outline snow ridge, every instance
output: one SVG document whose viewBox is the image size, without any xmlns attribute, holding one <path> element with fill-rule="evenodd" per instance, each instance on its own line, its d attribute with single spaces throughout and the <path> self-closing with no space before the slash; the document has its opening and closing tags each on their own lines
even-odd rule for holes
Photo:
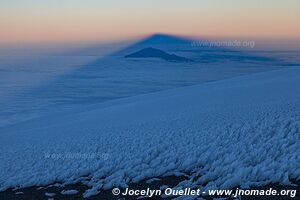
<svg viewBox="0 0 300 200">
<path fill-rule="evenodd" d="M 91 178 L 86 183 L 93 187 L 85 196 L 96 194 L 102 189 L 109 189 L 113 187 L 126 187 L 130 181 L 137 182 L 146 178 L 177 174 L 181 172 L 189 174 L 190 180 L 182 182 L 179 186 L 186 187 L 200 187 L 204 185 L 203 189 L 231 188 L 240 185 L 241 187 L 258 186 L 274 182 L 289 184 L 289 180 L 293 178 L 300 178 L 300 87 L 300 68 L 295 67 L 286 69 L 262 73 L 220 81 L 119 100 L 113 106 L 101 106 L 97 109 L 77 113 L 73 115 L 59 116 L 53 118 L 36 120 L 0 129 L 0 190 L 4 190 L 10 187 L 40 185 L 61 181 L 65 183 L 73 183 L 87 176 Z"/>
</svg>

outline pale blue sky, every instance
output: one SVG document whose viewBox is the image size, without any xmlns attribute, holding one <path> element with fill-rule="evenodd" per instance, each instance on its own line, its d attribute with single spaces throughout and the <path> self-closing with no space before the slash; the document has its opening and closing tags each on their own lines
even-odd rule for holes
<svg viewBox="0 0 300 200">
<path fill-rule="evenodd" d="M 295 38 L 300 38 L 300 0 L 0 0 L 0 41 L 40 41 L 73 40 L 111 40 L 132 37 L 143 34 L 148 34 L 159 32 L 199 36 L 250 37 Z"/>
</svg>

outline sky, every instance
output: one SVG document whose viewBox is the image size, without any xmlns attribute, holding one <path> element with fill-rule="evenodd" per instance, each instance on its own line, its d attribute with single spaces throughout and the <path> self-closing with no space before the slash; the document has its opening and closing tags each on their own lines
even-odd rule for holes
<svg viewBox="0 0 300 200">
<path fill-rule="evenodd" d="M 161 33 L 202 37 L 258 38 L 287 39 L 300 39 L 300 0 L 0 0 L 0 43 L 44 42 L 79 41 L 112 41 L 128 39 L 154 33 Z"/>
</svg>

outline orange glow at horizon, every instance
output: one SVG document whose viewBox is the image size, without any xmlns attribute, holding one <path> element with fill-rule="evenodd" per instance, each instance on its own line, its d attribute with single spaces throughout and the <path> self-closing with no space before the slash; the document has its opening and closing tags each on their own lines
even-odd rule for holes
<svg viewBox="0 0 300 200">
<path fill-rule="evenodd" d="M 14 43 L 23 42 L 79 41 L 109 41 L 126 39 L 141 35 L 150 34 L 155 32 L 194 36 L 231 37 L 272 38 L 300 39 L 300 15 L 297 6 L 290 5 L 283 8 L 274 8 L 269 10 L 253 7 L 249 8 L 229 7 L 203 7 L 197 6 L 189 8 L 183 7 L 166 8 L 162 7 L 141 9 L 133 8 L 122 9 L 122 7 L 117 7 L 109 10 L 87 9 L 73 9 L 75 8 L 63 9 L 56 8 L 48 9 L 31 9 L 23 10 L 20 8 L 14 12 L 7 10 L 0 11 L 0 42 Z"/>
</svg>

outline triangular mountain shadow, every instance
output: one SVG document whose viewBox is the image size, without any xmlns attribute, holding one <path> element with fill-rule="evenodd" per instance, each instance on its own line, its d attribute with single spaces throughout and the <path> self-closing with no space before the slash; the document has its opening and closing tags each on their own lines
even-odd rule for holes
<svg viewBox="0 0 300 200">
<path fill-rule="evenodd" d="M 229 48 L 214 46 L 209 46 L 201 45 L 197 46 L 197 44 L 202 42 L 204 44 L 210 41 L 204 40 L 198 40 L 171 35 L 163 34 L 153 34 L 139 41 L 132 44 L 127 47 L 116 52 L 111 55 L 114 56 L 119 56 L 123 58 L 127 56 L 138 52 L 147 49 L 156 49 L 164 52 L 168 54 L 177 56 L 182 57 L 190 61 L 205 63 L 220 62 L 229 60 L 235 62 L 264 62 L 274 64 L 275 61 L 282 64 L 281 61 L 273 58 L 265 57 L 248 52 L 243 52 L 238 49 Z M 188 54 L 192 53 L 197 54 L 198 58 L 195 59 L 188 56 L 183 56 L 187 53 Z M 228 52 L 232 52 L 229 55 Z M 163 60 L 168 60 L 167 58 Z M 226 52 L 226 55 L 223 54 Z"/>
<path fill-rule="evenodd" d="M 169 35 L 165 34 L 154 34 L 147 36 L 136 41 L 125 41 L 121 42 L 123 47 L 117 50 L 112 53 L 107 55 L 107 56 L 126 55 L 135 51 L 141 50 L 143 48 L 150 48 L 148 47 L 158 48 L 163 50 L 178 49 L 185 49 L 191 47 L 193 40 L 185 38 L 178 36 Z M 106 44 L 96 44 L 94 45 L 90 45 L 85 47 L 79 48 L 75 50 L 64 52 L 63 55 L 76 55 L 76 54 L 80 55 L 84 54 L 85 55 L 89 55 L 96 56 L 95 52 L 99 52 L 103 51 L 103 46 Z M 114 45 L 113 42 L 112 44 L 108 44 L 110 45 Z"/>
<path fill-rule="evenodd" d="M 195 84 L 202 82 L 218 80 L 225 78 L 237 76 L 242 73 L 249 73 L 249 69 L 244 66 L 251 62 L 259 63 L 252 65 L 252 70 L 257 72 L 262 71 L 262 67 L 275 66 L 284 63 L 272 60 L 265 62 L 268 58 L 253 54 L 231 50 L 229 55 L 227 50 L 222 50 L 221 48 L 207 49 L 200 47 L 192 47 L 191 40 L 178 37 L 159 34 L 155 34 L 114 53 L 74 69 L 43 83 L 37 87 L 31 90 L 26 92 L 22 98 L 26 99 L 28 94 L 28 99 L 33 98 L 35 102 L 49 100 L 49 104 L 59 106 L 68 105 L 73 104 L 88 105 L 114 99 L 168 89 L 181 86 L 185 86 Z M 145 62 L 134 62 L 124 57 L 145 48 L 155 48 L 166 52 L 170 55 L 175 54 L 195 61 L 185 64 L 181 64 L 149 61 Z M 214 72 L 216 74 L 203 74 L 203 66 L 210 70 L 210 66 L 219 66 L 219 70 Z M 195 53 L 197 60 L 190 56 L 192 51 L 197 51 Z M 224 63 L 229 60 L 231 65 Z M 91 49 L 96 50 L 96 45 Z M 236 64 L 234 71 L 232 66 Z M 236 63 L 231 62 L 233 59 Z M 87 52 L 86 48 L 83 52 Z M 199 64 L 206 63 L 203 65 Z"/>
<path fill-rule="evenodd" d="M 137 43 L 134 45 L 169 45 L 167 44 L 183 45 L 190 44 L 191 42 L 191 40 L 177 36 L 162 34 L 154 34 Z"/>
<path fill-rule="evenodd" d="M 266 57 L 249 52 L 243 52 L 238 49 L 219 47 L 212 46 L 210 47 L 198 45 L 194 45 L 202 42 L 209 42 L 206 40 L 196 39 L 185 38 L 183 37 L 165 34 L 153 34 L 142 39 L 136 42 L 131 43 L 126 47 L 116 51 L 110 54 L 103 58 L 98 59 L 91 63 L 86 65 L 85 68 L 90 67 L 96 67 L 102 62 L 108 58 L 115 57 L 124 58 L 126 56 L 148 48 L 153 48 L 164 51 L 169 54 L 174 54 L 177 56 L 183 57 L 187 59 L 202 63 L 209 63 L 226 61 L 241 62 L 265 62 L 274 65 L 274 64 L 286 65 L 286 64 L 275 58 Z M 88 48 L 82 50 L 77 53 L 93 51 L 97 51 L 97 45 L 92 46 L 94 47 Z M 185 56 L 185 54 L 190 54 L 193 53 L 197 55 L 197 58 L 192 58 L 188 56 Z M 229 55 L 228 52 L 232 52 Z"/>
<path fill-rule="evenodd" d="M 177 36 L 170 35 L 164 34 L 154 34 L 149 36 L 148 36 L 139 41 L 136 42 L 129 46 L 114 53 L 113 55 L 117 55 L 124 56 L 135 51 L 138 51 L 144 48 L 154 48 L 162 50 L 167 51 L 171 50 L 174 51 L 182 49 L 191 49 L 193 40 Z"/>
</svg>

